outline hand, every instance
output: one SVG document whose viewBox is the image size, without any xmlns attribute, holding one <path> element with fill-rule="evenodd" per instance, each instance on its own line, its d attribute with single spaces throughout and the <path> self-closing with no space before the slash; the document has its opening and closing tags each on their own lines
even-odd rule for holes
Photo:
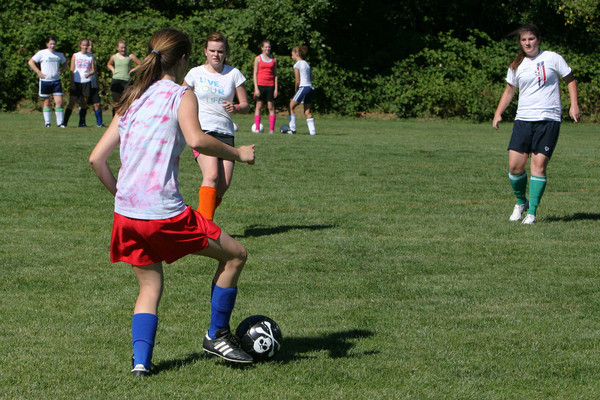
<svg viewBox="0 0 600 400">
<path fill-rule="evenodd" d="M 40 71 L 38 74 L 38 75 L 41 79 L 45 79 L 46 77 L 46 75 Z"/>
<path fill-rule="evenodd" d="M 245 162 L 251 165 L 255 164 L 255 146 L 254 144 L 246 146 L 242 146 L 238 148 L 239 156 L 241 162 Z"/>
<path fill-rule="evenodd" d="M 498 123 L 502 121 L 502 119 L 501 115 L 495 115 L 493 121 L 493 126 L 496 130 L 497 129 L 499 128 Z"/>
<path fill-rule="evenodd" d="M 235 107 L 233 103 L 232 102 L 224 101 L 222 103 L 224 108 L 228 113 L 232 113 L 235 111 Z"/>
<path fill-rule="evenodd" d="M 578 105 L 571 105 L 569 112 L 569 114 L 576 124 L 579 120 L 580 116 L 580 111 Z"/>
</svg>

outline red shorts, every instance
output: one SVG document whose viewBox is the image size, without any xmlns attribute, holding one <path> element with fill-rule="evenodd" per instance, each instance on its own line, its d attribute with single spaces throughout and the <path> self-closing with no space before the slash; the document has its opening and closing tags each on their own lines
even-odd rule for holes
<svg viewBox="0 0 600 400">
<path fill-rule="evenodd" d="M 211 221 L 207 220 L 199 213 L 188 206 L 184 212 L 172 218 L 157 220 L 148 220 L 130 219 L 115 212 L 111 242 L 111 262 L 124 262 L 134 265 L 147 265 L 164 261 L 171 263 L 184 256 L 201 251 L 208 246 L 207 238 L 218 240 L 222 229 Z"/>
</svg>

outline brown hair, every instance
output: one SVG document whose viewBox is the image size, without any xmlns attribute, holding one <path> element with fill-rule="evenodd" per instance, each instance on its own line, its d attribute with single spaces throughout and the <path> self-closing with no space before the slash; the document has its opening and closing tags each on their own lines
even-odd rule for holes
<svg viewBox="0 0 600 400">
<path fill-rule="evenodd" d="M 308 48 L 306 45 L 303 45 L 295 47 L 291 50 L 294 52 L 302 59 L 304 59 L 304 58 L 308 52 Z"/>
<path fill-rule="evenodd" d="M 517 41 L 520 46 L 520 42 L 521 36 L 525 33 L 530 32 L 537 38 L 541 41 L 541 34 L 540 30 L 536 25 L 532 24 L 525 24 L 520 27 L 511 33 L 510 36 L 515 36 Z M 517 71 L 516 70 L 522 62 L 526 55 L 521 46 L 519 50 L 517 55 L 511 62 L 509 66 L 513 71 Z"/>
<path fill-rule="evenodd" d="M 192 46 L 190 37 L 185 33 L 175 29 L 162 29 L 155 33 L 148 42 L 148 54 L 144 58 L 139 68 L 136 72 L 135 81 L 125 89 L 122 97 L 116 105 L 116 111 L 120 114 L 124 114 L 133 102 L 138 98 L 155 82 L 161 79 L 164 73 L 175 66 L 183 55 L 190 55 Z"/>
<path fill-rule="evenodd" d="M 226 64 L 227 62 L 227 57 L 229 54 L 230 49 L 229 46 L 228 42 L 226 38 L 222 33 L 218 32 L 214 32 L 207 37 L 205 42 L 204 49 L 207 49 L 208 46 L 208 42 L 220 42 L 224 43 L 225 47 L 225 53 L 224 62 L 222 63 Z"/>
</svg>

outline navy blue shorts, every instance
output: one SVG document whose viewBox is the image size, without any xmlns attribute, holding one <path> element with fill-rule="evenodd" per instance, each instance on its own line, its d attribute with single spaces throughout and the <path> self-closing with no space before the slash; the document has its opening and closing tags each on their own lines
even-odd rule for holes
<svg viewBox="0 0 600 400">
<path fill-rule="evenodd" d="M 304 86 L 306 87 L 299 87 L 298 91 L 296 93 L 293 98 L 293 100 L 299 103 L 308 104 L 312 104 L 313 97 L 313 93 L 314 89 L 313 88 L 309 86 Z"/>
<path fill-rule="evenodd" d="M 39 97 L 43 98 L 47 98 L 51 96 L 56 96 L 60 95 L 61 96 L 63 95 L 63 91 L 61 81 L 60 79 L 53 81 L 47 81 L 39 80 Z"/>
<path fill-rule="evenodd" d="M 515 120 L 511 138 L 507 149 L 529 154 L 534 153 L 540 153 L 545 155 L 550 158 L 556 146 L 558 139 L 560 130 L 561 122 L 557 121 L 523 121 Z"/>
</svg>

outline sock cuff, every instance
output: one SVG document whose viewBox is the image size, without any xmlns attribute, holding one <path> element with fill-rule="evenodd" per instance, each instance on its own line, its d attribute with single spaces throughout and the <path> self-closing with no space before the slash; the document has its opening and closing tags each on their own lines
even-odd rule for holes
<svg viewBox="0 0 600 400">
<path fill-rule="evenodd" d="M 215 192 L 216 194 L 216 188 L 209 186 L 201 186 L 200 189 L 200 191 Z"/>
<path fill-rule="evenodd" d="M 518 180 L 523 179 L 527 177 L 527 173 L 525 172 L 524 172 L 520 175 L 514 175 L 510 173 L 508 173 L 509 179 L 514 180 Z"/>
<path fill-rule="evenodd" d="M 51 112 L 51 108 L 43 108 L 42 111 L 45 112 Z"/>
<path fill-rule="evenodd" d="M 65 110 L 62 108 L 55 108 L 55 112 L 62 112 Z"/>
<path fill-rule="evenodd" d="M 543 176 L 543 177 L 538 176 L 534 176 L 532 175 L 530 179 L 532 181 L 536 181 L 545 182 L 547 181 L 547 177 Z"/>
</svg>

